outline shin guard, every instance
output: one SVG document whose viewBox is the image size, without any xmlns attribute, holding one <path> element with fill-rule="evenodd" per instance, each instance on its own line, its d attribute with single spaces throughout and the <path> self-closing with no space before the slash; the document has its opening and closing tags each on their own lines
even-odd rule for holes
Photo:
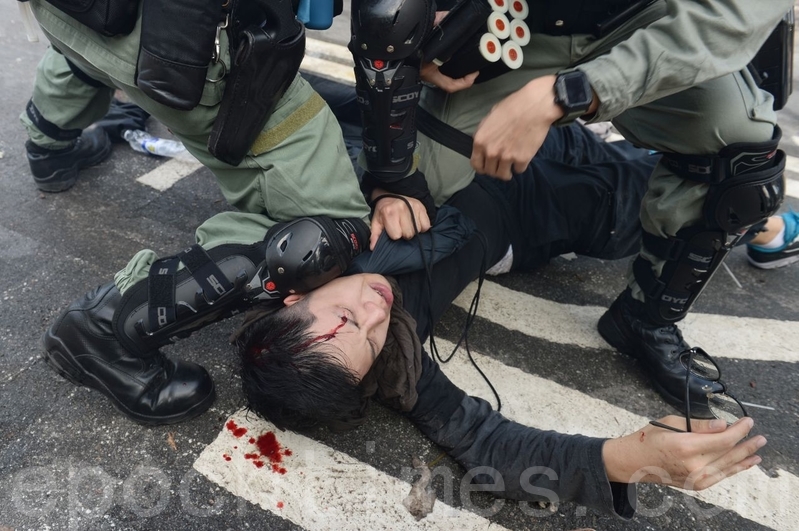
<svg viewBox="0 0 799 531">
<path fill-rule="evenodd" d="M 777 126 L 772 141 L 760 143 L 743 143 L 727 146 L 715 157 L 690 156 L 665 154 L 662 161 L 680 177 L 708 184 L 709 188 L 703 209 L 703 217 L 697 224 L 681 229 L 674 237 L 662 238 L 643 232 L 643 248 L 666 261 L 660 276 L 656 277 L 650 262 L 639 256 L 633 264 L 634 277 L 644 293 L 649 317 L 655 323 L 667 325 L 682 319 L 730 251 L 750 227 L 764 220 L 779 208 L 785 193 L 784 173 L 786 158 L 785 153 L 777 148 L 781 132 Z"/>
</svg>

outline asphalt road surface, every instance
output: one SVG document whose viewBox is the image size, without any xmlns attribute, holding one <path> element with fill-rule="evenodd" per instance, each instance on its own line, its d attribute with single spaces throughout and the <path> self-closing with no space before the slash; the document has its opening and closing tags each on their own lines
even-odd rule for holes
<svg viewBox="0 0 799 531">
<path fill-rule="evenodd" d="M 165 350 L 169 355 L 200 361 L 215 378 L 219 396 L 211 411 L 192 421 L 171 427 L 145 428 L 126 420 L 98 393 L 75 387 L 51 372 L 41 360 L 41 334 L 63 308 L 91 287 L 108 281 L 138 249 L 148 247 L 166 255 L 191 243 L 194 227 L 210 216 L 227 208 L 208 170 L 184 162 L 148 157 L 119 144 L 108 161 L 84 172 L 74 188 L 62 194 L 41 194 L 31 182 L 23 146 L 25 134 L 17 119 L 29 97 L 37 63 L 46 43 L 26 43 L 15 2 L 0 3 L 0 356 L 0 530 L 324 530 L 468 529 L 735 530 L 799 530 L 799 510 L 794 498 L 799 491 L 799 347 L 799 265 L 773 271 L 754 270 L 738 248 L 727 261 L 730 272 L 720 271 L 683 326 L 688 340 L 707 349 L 721 363 L 724 380 L 740 399 L 767 408 L 751 408 L 757 431 L 769 437 L 761 465 L 697 496 L 654 486 L 641 487 L 639 514 L 628 523 L 567 502 L 554 509 L 494 499 L 485 493 L 470 492 L 468 475 L 405 420 L 376 405 L 366 426 L 343 436 L 321 430 L 308 437 L 280 431 L 241 410 L 243 403 L 228 335 L 237 323 L 220 322 Z M 641 368 L 606 345 L 595 331 L 595 322 L 623 286 L 627 263 L 564 257 L 534 274 L 510 274 L 487 281 L 469 343 L 479 364 L 499 390 L 505 415 L 534 426 L 599 436 L 616 436 L 643 426 L 648 419 L 674 412 L 651 390 Z M 351 74 L 344 48 L 348 26 L 342 17 L 333 31 L 313 35 L 306 68 L 346 80 Z M 401 505 L 413 482 L 412 455 L 433 464 L 436 510 L 418 523 Z M 789 156 L 787 207 L 799 208 L 799 98 L 795 97 L 781 113 L 783 148 Z M 495 400 L 461 351 L 443 370 L 468 392 Z M 439 350 L 448 352 L 462 328 L 471 292 L 464 294 L 437 329 Z M 256 451 L 259 440 L 279 448 L 280 462 L 257 463 L 244 455 Z"/>
</svg>

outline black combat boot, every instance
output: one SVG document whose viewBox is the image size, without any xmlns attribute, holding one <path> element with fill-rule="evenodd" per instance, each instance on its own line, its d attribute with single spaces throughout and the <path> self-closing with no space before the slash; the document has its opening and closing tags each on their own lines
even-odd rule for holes
<svg viewBox="0 0 799 531">
<path fill-rule="evenodd" d="M 105 394 L 119 410 L 131 419 L 143 424 L 154 425 L 175 423 L 196 417 L 208 409 L 215 399 L 215 389 L 212 379 L 204 368 L 194 363 L 169 359 L 156 349 L 134 352 L 122 346 L 117 336 L 115 315 L 123 297 L 112 282 L 95 289 L 70 305 L 44 335 L 43 341 L 45 350 L 44 359 L 57 373 L 76 385 L 84 385 Z"/>
<path fill-rule="evenodd" d="M 79 170 L 102 162 L 111 154 L 111 142 L 103 129 L 96 128 L 85 132 L 69 146 L 65 148 L 54 150 L 43 148 L 29 140 L 26 143 L 27 156 L 35 184 L 41 190 L 47 192 L 60 192 L 71 188 L 76 182 Z"/>
<path fill-rule="evenodd" d="M 690 348 L 683 338 L 681 332 L 675 324 L 665 326 L 649 323 L 644 304 L 634 299 L 629 288 L 618 296 L 609 309 L 599 320 L 598 329 L 601 336 L 612 346 L 620 352 L 638 360 L 650 376 L 654 387 L 667 402 L 684 413 L 685 409 L 685 394 L 686 368 L 680 360 L 680 354 Z M 708 408 L 707 394 L 722 390 L 722 385 L 692 375 L 690 380 L 691 416 L 698 418 L 715 418 Z"/>
</svg>

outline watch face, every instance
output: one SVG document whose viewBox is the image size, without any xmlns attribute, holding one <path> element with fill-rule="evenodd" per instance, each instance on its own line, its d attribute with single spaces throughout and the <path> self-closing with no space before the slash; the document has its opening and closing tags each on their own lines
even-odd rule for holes
<svg viewBox="0 0 799 531">
<path fill-rule="evenodd" d="M 561 74 L 557 77 L 555 85 L 556 101 L 563 109 L 565 114 L 561 119 L 556 122 L 556 125 L 565 125 L 573 121 L 587 111 L 593 99 L 593 93 L 589 83 L 585 75 L 579 71 L 573 71 Z"/>
<path fill-rule="evenodd" d="M 579 105 L 589 100 L 590 96 L 586 91 L 586 84 L 584 83 L 582 78 L 573 78 L 568 80 L 565 84 L 567 101 L 573 105 Z"/>
</svg>

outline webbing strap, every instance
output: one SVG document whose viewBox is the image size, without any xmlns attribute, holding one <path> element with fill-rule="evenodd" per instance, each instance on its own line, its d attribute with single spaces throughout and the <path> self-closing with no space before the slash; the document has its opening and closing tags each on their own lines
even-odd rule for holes
<svg viewBox="0 0 799 531">
<path fill-rule="evenodd" d="M 471 158 L 473 146 L 473 138 L 469 135 L 459 130 L 440 120 L 421 107 L 417 108 L 417 127 L 419 131 L 429 138 L 462 155 L 468 159 Z"/>
<path fill-rule="evenodd" d="M 180 261 L 176 256 L 156 261 L 151 265 L 148 276 L 148 315 L 150 326 L 148 332 L 152 333 L 176 320 L 175 299 L 175 276 Z"/>
<path fill-rule="evenodd" d="M 175 322 L 177 318 L 175 294 L 176 290 L 176 277 L 179 265 L 181 261 L 200 287 L 207 303 L 212 304 L 223 295 L 233 289 L 233 285 L 201 246 L 195 244 L 172 257 L 161 259 L 153 263 L 148 274 L 148 300 L 149 333 L 153 333 L 166 326 Z"/>
<path fill-rule="evenodd" d="M 194 278 L 200 286 L 207 301 L 211 304 L 234 287 L 232 284 L 200 245 L 195 244 L 176 255 L 180 260 L 192 274 Z"/>
<path fill-rule="evenodd" d="M 650 234 L 646 232 L 642 232 L 642 243 L 644 248 L 657 257 L 667 261 L 676 260 L 681 256 L 685 241 L 674 237 L 663 238 Z"/>
<path fill-rule="evenodd" d="M 70 141 L 80 137 L 82 133 L 82 129 L 62 129 L 55 124 L 46 119 L 41 113 L 31 99 L 26 106 L 26 114 L 31 121 L 42 133 L 51 138 L 58 141 Z"/>
</svg>

